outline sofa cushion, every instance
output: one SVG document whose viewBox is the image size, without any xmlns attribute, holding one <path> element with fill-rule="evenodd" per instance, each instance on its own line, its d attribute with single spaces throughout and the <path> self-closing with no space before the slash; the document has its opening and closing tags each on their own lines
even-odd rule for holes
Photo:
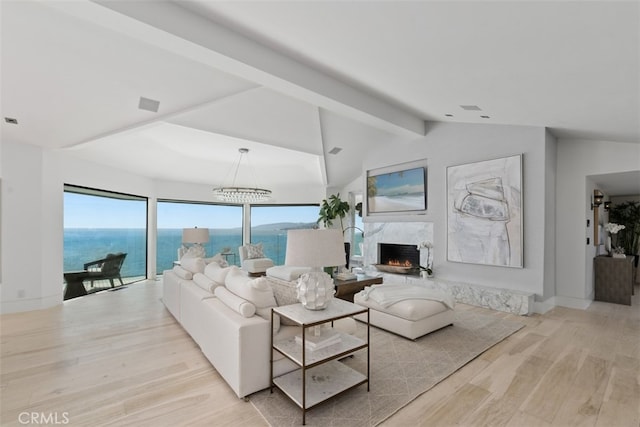
<svg viewBox="0 0 640 427">
<path fill-rule="evenodd" d="M 180 266 L 186 270 L 192 273 L 203 273 L 206 265 L 203 258 L 197 257 L 183 256 L 180 261 Z"/>
<path fill-rule="evenodd" d="M 212 262 L 205 267 L 204 274 L 218 285 L 224 285 L 226 277 L 230 269 L 229 267 L 222 267 L 216 262 Z"/>
<path fill-rule="evenodd" d="M 251 317 L 255 314 L 256 310 L 255 305 L 248 301 L 234 294 L 224 287 L 220 286 L 215 289 L 214 293 L 216 297 L 228 307 L 235 311 L 242 316 L 247 318 Z"/>
<path fill-rule="evenodd" d="M 235 266 L 231 266 L 225 280 L 225 286 L 233 293 L 253 303 L 258 308 L 273 307 L 277 305 L 273 292 L 266 278 L 262 277 L 253 279 L 247 276 L 247 274 Z"/>
<path fill-rule="evenodd" d="M 408 299 L 397 302 L 386 307 L 378 303 L 371 298 L 366 298 L 365 290 L 354 295 L 354 303 L 364 307 L 367 307 L 373 310 L 389 314 L 410 321 L 418 321 L 433 316 L 451 309 L 444 303 L 436 300 L 422 299 Z"/>
<path fill-rule="evenodd" d="M 264 254 L 262 242 L 257 244 L 247 244 L 246 247 L 247 259 L 251 259 L 264 258 Z"/>
<path fill-rule="evenodd" d="M 187 270 L 186 270 L 180 266 L 174 266 L 173 269 L 174 273 L 179 277 L 186 280 L 192 280 L 194 274 Z"/>
<path fill-rule="evenodd" d="M 217 283 L 202 273 L 195 273 L 193 276 L 193 280 L 196 285 L 200 288 L 211 293 L 213 293 L 216 287 L 224 285 Z"/>
</svg>

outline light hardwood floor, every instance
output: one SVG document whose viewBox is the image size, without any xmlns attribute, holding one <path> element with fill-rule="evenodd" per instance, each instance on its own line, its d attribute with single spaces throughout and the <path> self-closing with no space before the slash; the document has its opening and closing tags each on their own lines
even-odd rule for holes
<svg viewBox="0 0 640 427">
<path fill-rule="evenodd" d="M 31 414 L 71 426 L 160 426 L 191 425 L 214 426 L 267 426 L 266 422 L 251 404 L 237 398 L 200 352 L 198 348 L 161 304 L 161 283 L 148 281 L 130 285 L 122 289 L 70 300 L 55 308 L 25 313 L 2 315 L 1 320 L 0 401 L 2 426 L 20 426 Z M 632 307 L 596 302 L 587 310 L 557 308 L 543 315 L 520 317 L 459 304 L 456 309 L 473 310 L 524 322 L 526 327 L 486 352 L 387 420 L 385 426 L 548 426 L 640 426 L 640 290 L 637 286 Z"/>
</svg>

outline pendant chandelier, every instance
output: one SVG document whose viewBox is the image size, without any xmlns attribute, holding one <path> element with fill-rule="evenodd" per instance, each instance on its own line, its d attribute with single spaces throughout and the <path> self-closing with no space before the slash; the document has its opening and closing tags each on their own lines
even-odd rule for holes
<svg viewBox="0 0 640 427">
<path fill-rule="evenodd" d="M 242 187 L 236 186 L 236 181 L 242 160 L 244 155 L 248 153 L 250 149 L 244 148 L 240 148 L 239 151 L 240 155 L 235 169 L 232 186 L 214 188 L 213 190 L 214 194 L 219 200 L 230 203 L 239 203 L 239 204 L 263 202 L 267 200 L 271 197 L 271 191 L 266 189 L 258 188 Z"/>
</svg>

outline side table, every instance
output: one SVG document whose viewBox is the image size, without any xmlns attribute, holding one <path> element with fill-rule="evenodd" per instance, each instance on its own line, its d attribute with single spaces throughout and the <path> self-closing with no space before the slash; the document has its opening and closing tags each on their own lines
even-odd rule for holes
<svg viewBox="0 0 640 427">
<path fill-rule="evenodd" d="M 223 256 L 229 265 L 235 265 L 236 261 L 236 254 L 233 252 L 223 252 L 219 255 Z M 229 262 L 229 258 L 231 257 L 233 261 L 234 262 Z"/>
<path fill-rule="evenodd" d="M 271 392 L 275 386 L 302 409 L 302 425 L 306 423 L 306 411 L 311 408 L 335 396 L 366 383 L 369 392 L 370 361 L 369 338 L 370 340 L 369 309 L 346 301 L 333 298 L 325 310 L 307 310 L 300 303 L 272 308 L 271 315 L 272 325 L 274 313 L 285 318 L 300 326 L 301 333 L 297 340 L 295 337 L 275 342 L 272 328 L 271 341 L 272 349 L 280 353 L 300 367 L 296 370 L 274 378 L 273 371 L 273 351 L 270 364 Z M 345 333 L 326 331 L 322 333 L 340 337 L 336 341 L 332 341 L 331 345 L 312 351 L 306 347 L 315 327 L 322 329 L 321 325 L 343 318 L 366 313 L 367 335 L 366 341 Z M 363 349 L 367 350 L 367 370 L 366 375 L 337 360 Z"/>
<path fill-rule="evenodd" d="M 631 305 L 631 298 L 633 294 L 633 281 L 634 257 L 630 256 L 623 258 L 617 258 L 606 256 L 599 256 L 594 258 L 595 279 L 594 300 L 620 304 Z"/>
<path fill-rule="evenodd" d="M 90 273 L 84 270 L 81 271 L 74 271 L 63 273 L 66 283 L 66 287 L 63 299 L 66 300 L 78 297 L 88 295 L 83 283 L 84 279 L 90 277 Z"/>
</svg>

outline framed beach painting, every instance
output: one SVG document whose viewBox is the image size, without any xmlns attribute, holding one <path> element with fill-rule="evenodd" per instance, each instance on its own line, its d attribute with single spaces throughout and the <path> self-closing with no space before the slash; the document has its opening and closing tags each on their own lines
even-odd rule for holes
<svg viewBox="0 0 640 427">
<path fill-rule="evenodd" d="M 523 268 L 523 224 L 522 201 L 522 154 L 513 156 L 448 167 L 447 172 L 447 257 L 448 261 L 467 263 Z"/>
<path fill-rule="evenodd" d="M 401 213 L 405 214 L 425 213 L 427 208 L 427 169 L 424 161 L 418 161 L 367 171 L 366 181 L 367 193 L 367 215 L 374 215 Z"/>
</svg>

